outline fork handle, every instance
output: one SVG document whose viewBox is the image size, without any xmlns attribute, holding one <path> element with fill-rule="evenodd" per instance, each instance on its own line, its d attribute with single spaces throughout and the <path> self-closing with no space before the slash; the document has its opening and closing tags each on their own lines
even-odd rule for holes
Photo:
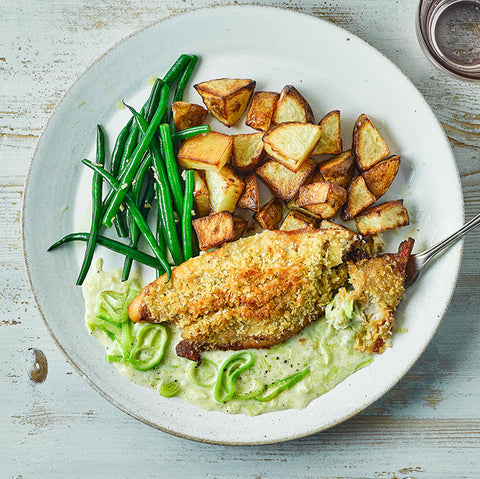
<svg viewBox="0 0 480 479">
<path fill-rule="evenodd" d="M 428 261 L 431 257 L 435 255 L 444 249 L 455 243 L 460 239 L 468 232 L 480 225 L 480 214 L 478 214 L 468 222 L 460 229 L 448 237 L 420 254 L 416 255 L 418 257 L 423 257 L 424 261 Z"/>
</svg>

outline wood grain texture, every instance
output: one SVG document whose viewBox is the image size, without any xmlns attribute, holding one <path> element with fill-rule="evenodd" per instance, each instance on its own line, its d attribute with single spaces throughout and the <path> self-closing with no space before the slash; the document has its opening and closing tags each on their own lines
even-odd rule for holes
<svg viewBox="0 0 480 479">
<path fill-rule="evenodd" d="M 0 306 L 0 332 L 4 345 L 0 353 L 0 446 L 0 478 L 63 477 L 173 477 L 240 478 L 422 478 L 480 478 L 480 375 L 477 368 L 480 363 L 480 229 L 470 234 L 465 241 L 464 258 L 456 291 L 448 312 L 427 351 L 400 383 L 367 410 L 331 430 L 293 442 L 261 447 L 224 447 L 197 443 L 173 437 L 143 425 L 114 408 L 89 387 L 68 364 L 51 339 L 34 304 L 23 267 L 20 215 L 24 180 L 36 142 L 55 105 L 72 82 L 97 57 L 127 35 L 170 14 L 208 5 L 251 2 L 172 0 L 128 0 L 91 2 L 79 0 L 3 0 L 0 5 Z M 453 147 L 462 181 L 467 219 L 480 211 L 480 85 L 461 83 L 435 70 L 422 54 L 414 33 L 415 0 L 374 0 L 286 1 L 256 1 L 316 15 L 347 29 L 369 42 L 392 60 L 409 76 L 436 113 Z M 42 349 L 48 361 L 49 371 L 44 383 L 34 384 L 28 377 L 28 348 Z"/>
</svg>

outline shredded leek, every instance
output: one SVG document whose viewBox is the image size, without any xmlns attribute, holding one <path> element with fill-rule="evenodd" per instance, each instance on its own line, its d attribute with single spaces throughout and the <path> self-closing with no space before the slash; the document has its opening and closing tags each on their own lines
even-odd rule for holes
<svg viewBox="0 0 480 479">
<path fill-rule="evenodd" d="M 165 327 L 160 325 L 147 324 L 143 326 L 137 334 L 135 343 L 130 353 L 130 357 L 129 362 L 134 368 L 141 371 L 145 371 L 154 367 L 161 361 L 164 355 L 168 337 Z"/>
<path fill-rule="evenodd" d="M 128 315 L 128 306 L 134 297 L 139 293 L 135 290 L 128 288 L 123 294 L 111 291 L 104 291 L 97 296 L 97 315 L 87 324 L 91 329 L 98 328 L 108 336 L 118 350 L 118 354 L 107 355 L 105 359 L 110 362 L 121 362 L 129 364 L 136 370 L 145 371 L 154 368 L 163 358 L 168 340 L 168 335 L 164 326 L 148 324 L 138 328 L 134 336 L 133 331 L 133 324 Z"/>
<path fill-rule="evenodd" d="M 179 393 L 181 388 L 180 383 L 176 380 L 172 381 L 162 381 L 159 388 L 159 392 L 163 397 L 170 398 L 175 396 Z"/>
<path fill-rule="evenodd" d="M 119 293 L 114 291 L 104 291 L 97 296 L 97 316 L 105 320 L 117 325 L 123 324 L 129 320 L 128 311 L 128 306 L 133 299 L 138 295 L 138 291 L 129 288 L 128 290 L 123 293 Z"/>
<path fill-rule="evenodd" d="M 187 376 L 190 381 L 194 384 L 201 387 L 210 387 L 214 385 L 217 372 L 217 365 L 212 361 L 206 358 L 202 358 L 202 362 L 199 366 L 195 363 L 192 362 L 187 369 Z"/>
<path fill-rule="evenodd" d="M 243 372 L 251 367 L 254 361 L 254 355 L 249 351 L 240 351 L 235 353 L 225 360 L 223 364 L 220 367 L 214 387 L 213 396 L 216 401 L 224 403 L 233 398 L 235 391 L 235 379 Z"/>
<path fill-rule="evenodd" d="M 291 388 L 300 381 L 307 375 L 311 372 L 309 367 L 305 367 L 304 369 L 292 375 L 282 379 L 276 381 L 271 384 L 266 386 L 263 391 L 261 395 L 258 395 L 254 398 L 258 401 L 262 402 L 266 402 L 271 400 L 279 394 L 284 391 Z"/>
<path fill-rule="evenodd" d="M 364 367 L 372 362 L 373 362 L 373 357 L 371 357 L 357 365 L 355 369 L 355 372 Z"/>
</svg>

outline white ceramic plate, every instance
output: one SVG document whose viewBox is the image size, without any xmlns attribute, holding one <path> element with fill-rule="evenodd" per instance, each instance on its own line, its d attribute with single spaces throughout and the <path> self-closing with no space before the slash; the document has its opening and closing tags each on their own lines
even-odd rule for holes
<svg viewBox="0 0 480 479">
<path fill-rule="evenodd" d="M 417 359 L 433 336 L 446 310 L 454 289 L 461 259 L 461 244 L 454 247 L 431 266 L 405 298 L 398 312 L 398 325 L 408 328 L 408 332 L 394 335 L 393 345 L 371 365 L 355 374 L 303 410 L 290 410 L 251 417 L 204 411 L 175 398 L 166 400 L 156 392 L 129 382 L 103 360 L 104 348 L 87 334 L 84 324 L 84 309 L 81 290 L 75 283 L 84 246 L 68 246 L 47 254 L 47 247 L 62 236 L 79 228 L 89 200 L 88 184 L 78 180 L 85 175 L 79 160 L 92 156 L 96 122 L 104 125 L 110 139 L 126 120 L 127 113 L 116 108 L 116 102 L 125 98 L 138 107 L 148 93 L 147 79 L 154 75 L 162 75 L 180 53 L 196 53 L 202 59 L 192 81 L 224 77 L 252 78 L 257 80 L 257 90 L 280 91 L 285 84 L 295 84 L 310 102 L 318 119 L 332 109 L 341 109 L 345 148 L 349 148 L 353 123 L 361 112 L 368 113 L 383 133 L 392 151 L 402 156 L 402 167 L 386 199 L 403 198 L 411 215 L 412 225 L 386 237 L 393 250 L 406 235 L 417 239 L 416 251 L 432 244 L 461 225 L 463 218 L 463 202 L 458 172 L 446 136 L 422 96 L 396 66 L 372 47 L 350 33 L 322 20 L 280 9 L 248 6 L 231 6 L 198 10 L 162 21 L 121 42 L 88 69 L 62 99 L 44 131 L 31 164 L 24 199 L 24 247 L 28 273 L 39 308 L 56 342 L 83 377 L 110 402 L 139 420 L 173 434 L 207 442 L 234 444 L 270 443 L 301 437 L 332 426 L 359 412 L 381 396 L 401 378 Z M 201 102 L 191 88 L 186 100 Z"/>
</svg>

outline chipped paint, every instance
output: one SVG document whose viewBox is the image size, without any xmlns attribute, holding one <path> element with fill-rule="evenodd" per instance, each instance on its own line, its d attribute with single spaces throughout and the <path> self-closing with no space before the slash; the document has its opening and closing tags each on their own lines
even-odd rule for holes
<svg viewBox="0 0 480 479">
<path fill-rule="evenodd" d="M 28 375 L 31 380 L 36 383 L 43 383 L 47 377 L 48 369 L 48 365 L 47 360 L 45 354 L 41 350 L 34 348 L 29 348 L 26 353 L 26 366 Z"/>
</svg>

